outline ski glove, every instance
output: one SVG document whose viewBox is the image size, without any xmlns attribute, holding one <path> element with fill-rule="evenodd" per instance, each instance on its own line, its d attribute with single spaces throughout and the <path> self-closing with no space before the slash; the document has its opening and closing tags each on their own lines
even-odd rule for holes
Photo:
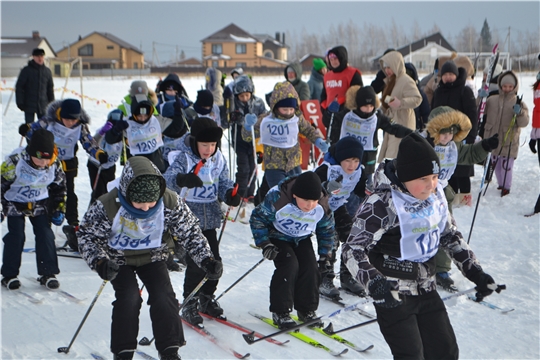
<svg viewBox="0 0 540 360">
<path fill-rule="evenodd" d="M 481 98 L 487 98 L 488 96 L 488 91 L 484 90 L 486 89 L 483 89 L 483 88 L 478 91 L 478 97 Z"/>
<path fill-rule="evenodd" d="M 65 216 L 66 215 L 62 212 L 57 210 L 57 211 L 54 212 L 51 219 L 52 224 L 59 226 L 63 223 Z"/>
<path fill-rule="evenodd" d="M 334 99 L 334 101 L 332 101 L 328 107 L 328 111 L 332 113 L 336 113 L 339 112 L 340 105 L 339 104 L 337 100 L 338 99 Z"/>
<path fill-rule="evenodd" d="M 96 158 L 99 160 L 100 164 L 104 164 L 108 162 L 108 158 L 109 158 L 107 153 L 106 152 L 102 150 L 98 150 L 96 153 Z"/>
<path fill-rule="evenodd" d="M 241 197 L 237 190 L 235 195 L 233 195 L 234 188 L 233 188 L 226 190 L 225 199 L 225 203 L 230 206 L 236 206 L 240 205 L 241 199 Z"/>
<path fill-rule="evenodd" d="M 477 292 L 475 296 L 476 296 L 476 301 L 482 301 L 486 297 L 490 295 L 495 289 L 496 291 L 498 287 L 494 280 L 491 276 L 487 274 L 483 271 L 479 271 L 479 272 L 475 274 L 471 277 L 471 281 L 472 281 L 477 285 L 475 288 Z"/>
<path fill-rule="evenodd" d="M 106 133 L 113 127 L 113 123 L 111 121 L 107 121 L 105 125 L 99 130 L 99 135 L 102 136 Z"/>
<path fill-rule="evenodd" d="M 123 120 L 119 120 L 118 122 L 117 120 L 113 126 L 113 130 L 116 131 L 117 134 L 121 134 L 124 130 L 128 128 L 129 126 L 128 122 Z"/>
<path fill-rule="evenodd" d="M 206 272 L 206 276 L 207 276 L 209 280 L 217 280 L 222 276 L 223 270 L 223 266 L 221 261 L 213 259 L 214 258 L 206 258 L 201 264 L 201 268 Z"/>
<path fill-rule="evenodd" d="M 111 281 L 115 279 L 119 271 L 119 265 L 112 261 L 107 259 L 104 259 L 99 261 L 96 267 L 96 270 L 101 278 L 104 280 Z"/>
<path fill-rule="evenodd" d="M 23 124 L 19 127 L 18 131 L 21 136 L 25 137 L 28 132 L 30 129 L 30 125 L 28 124 Z"/>
<path fill-rule="evenodd" d="M 482 140 L 481 144 L 484 149 L 485 150 L 489 152 L 497 148 L 499 144 L 498 134 L 495 134 L 495 135 L 489 138 Z"/>
<path fill-rule="evenodd" d="M 248 131 L 251 131 L 253 127 L 257 121 L 257 117 L 255 114 L 249 113 L 245 116 L 244 128 Z"/>
<path fill-rule="evenodd" d="M 536 148 L 536 144 L 537 140 L 533 139 L 532 138 L 529 142 L 529 146 L 531 150 L 534 153 L 532 154 L 536 154 L 537 152 Z"/>
<path fill-rule="evenodd" d="M 244 115 L 238 110 L 233 110 L 229 115 L 229 120 L 231 123 L 235 123 L 241 125 L 244 121 Z"/>
<path fill-rule="evenodd" d="M 517 104 L 516 104 L 514 105 L 513 106 L 513 110 L 514 114 L 518 115 L 520 114 L 522 109 L 521 105 Z"/>
<path fill-rule="evenodd" d="M 268 241 L 262 243 L 259 247 L 263 248 L 262 249 L 264 259 L 265 258 L 268 260 L 274 260 L 277 256 L 279 252 L 279 249 L 273 244 Z"/>
<path fill-rule="evenodd" d="M 202 187 L 203 183 L 201 179 L 196 175 L 192 173 L 184 174 L 179 173 L 176 178 L 176 182 L 178 186 L 182 188 L 183 187 L 191 188 Z"/>
<path fill-rule="evenodd" d="M 328 150 L 329 146 L 327 142 L 323 139 L 321 138 L 317 138 L 315 141 L 314 145 L 318 147 L 317 148 L 324 153 L 326 153 Z"/>
<path fill-rule="evenodd" d="M 175 101 L 174 108 L 175 113 L 179 114 L 182 113 L 182 110 L 190 106 L 187 100 L 182 96 L 176 95 Z"/>
<path fill-rule="evenodd" d="M 394 308 L 402 304 L 402 301 L 395 298 L 391 291 L 392 291 L 390 283 L 382 275 L 378 275 L 370 281 L 368 285 L 368 288 L 370 295 L 373 299 L 374 304 L 382 308 Z"/>
<path fill-rule="evenodd" d="M 341 181 L 343 180 L 343 176 L 341 174 L 336 180 L 332 180 L 323 182 L 323 186 L 327 191 L 329 193 L 335 195 L 339 193 L 342 186 Z"/>
</svg>

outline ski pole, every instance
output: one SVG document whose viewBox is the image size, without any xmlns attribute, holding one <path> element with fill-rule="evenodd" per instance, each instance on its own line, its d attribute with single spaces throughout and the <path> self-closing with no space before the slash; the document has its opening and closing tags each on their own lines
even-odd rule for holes
<svg viewBox="0 0 540 360">
<path fill-rule="evenodd" d="M 224 291 L 215 299 L 216 301 L 229 291 L 231 289 L 242 280 L 251 272 L 263 262 L 264 262 L 265 258 L 264 257 L 259 261 L 243 275 L 230 286 Z"/>
<path fill-rule="evenodd" d="M 244 199 L 247 195 L 247 192 L 257 172 L 257 168 L 255 168 L 250 177 L 250 179 L 244 192 Z M 244 202 L 243 200 L 238 208 L 238 209 L 234 219 L 231 221 L 235 222 L 237 219 L 242 208 L 244 204 Z"/>
<path fill-rule="evenodd" d="M 104 280 L 101 285 L 99 289 L 82 320 L 73 337 L 71 341 L 67 347 L 60 347 L 56 350 L 60 353 L 64 352 L 62 353 L 68 354 L 70 349 L 86 320 L 90 312 L 91 311 L 100 295 L 108 281 Z"/>
<path fill-rule="evenodd" d="M 375 319 L 371 319 L 352 326 L 335 331 L 334 331 L 332 323 L 328 323 L 330 324 L 322 330 L 326 333 L 326 334 L 331 335 L 337 334 L 342 332 L 350 330 L 367 325 L 371 324 L 377 321 L 376 317 Z"/>
<path fill-rule="evenodd" d="M 254 156 L 254 169 L 244 192 L 244 194 L 243 198 L 246 198 L 250 187 L 252 182 L 256 176 L 257 175 L 258 167 L 257 163 L 256 146 L 255 133 L 254 126 L 252 126 L 251 131 Z M 244 203 L 244 201 L 242 201 L 240 205 L 233 221 L 234 222 L 236 221 L 238 217 L 242 207 Z"/>
<path fill-rule="evenodd" d="M 183 307 L 183 306 L 191 300 L 207 281 L 209 276 L 205 276 L 201 281 L 189 295 L 185 298 L 183 303 L 179 305 L 179 312 Z M 139 345 L 146 346 L 150 346 L 155 339 L 155 335 L 150 341 L 147 337 L 143 337 L 139 342 Z"/>
<path fill-rule="evenodd" d="M 224 231 L 232 206 L 230 205 L 227 210 L 220 233 L 217 243 L 219 244 L 223 235 Z M 232 197 L 236 196 L 238 189 L 238 184 L 235 184 L 231 193 Z"/>
<path fill-rule="evenodd" d="M 481 181 L 480 188 L 475 208 L 471 225 L 469 232 L 467 243 L 469 245 L 472 233 L 472 232 L 480 201 L 482 194 L 483 187 L 485 183 L 487 175 L 488 172 L 491 167 L 491 153 L 488 153 L 488 155 L 486 159 L 486 164 L 484 170 L 483 176 Z"/>
</svg>

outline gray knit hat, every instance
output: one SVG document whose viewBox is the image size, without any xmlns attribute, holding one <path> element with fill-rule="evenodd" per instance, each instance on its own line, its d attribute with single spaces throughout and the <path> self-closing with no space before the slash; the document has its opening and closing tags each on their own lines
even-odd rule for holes
<svg viewBox="0 0 540 360">
<path fill-rule="evenodd" d="M 127 195 L 128 199 L 132 202 L 141 203 L 153 202 L 158 201 L 161 195 L 161 184 L 160 179 L 158 175 L 140 175 L 132 180 L 128 187 L 127 191 Z"/>
</svg>

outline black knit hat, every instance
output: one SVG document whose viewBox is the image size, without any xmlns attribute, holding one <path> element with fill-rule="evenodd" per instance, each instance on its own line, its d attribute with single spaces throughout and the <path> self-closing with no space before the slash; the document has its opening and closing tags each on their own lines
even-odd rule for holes
<svg viewBox="0 0 540 360">
<path fill-rule="evenodd" d="M 79 101 L 75 99 L 64 99 L 61 105 L 60 116 L 60 117 L 64 119 L 73 119 L 71 120 L 79 119 L 81 115 L 81 105 Z"/>
<path fill-rule="evenodd" d="M 191 134 L 194 138 L 196 142 L 220 142 L 223 132 L 223 130 L 219 127 L 215 121 L 207 117 L 197 117 L 193 122 L 191 128 Z"/>
<path fill-rule="evenodd" d="M 336 161 L 340 163 L 344 160 L 351 158 L 358 158 L 361 162 L 363 155 L 364 148 L 361 143 L 357 138 L 351 136 L 347 136 L 340 139 L 335 145 L 333 156 Z"/>
<path fill-rule="evenodd" d="M 449 73 L 449 72 L 454 74 L 458 77 L 459 73 L 457 65 L 451 60 L 447 60 L 443 65 L 441 69 L 441 76 L 445 74 L 445 73 Z"/>
<path fill-rule="evenodd" d="M 210 113 L 212 109 L 214 102 L 214 97 L 211 91 L 206 89 L 202 90 L 197 91 L 197 98 L 194 104 L 193 105 L 194 110 L 199 114 L 206 115 Z M 208 109 L 206 109 L 202 107 L 211 107 Z"/>
<path fill-rule="evenodd" d="M 141 203 L 145 203 L 158 201 L 161 195 L 161 183 L 159 175 L 141 175 L 134 178 L 129 185 L 127 191 L 127 195 L 128 199 L 132 202 Z"/>
<path fill-rule="evenodd" d="M 320 179 L 318 175 L 310 171 L 308 171 L 303 173 L 296 178 L 291 190 L 293 194 L 300 198 L 307 200 L 320 200 L 322 193 L 322 187 Z"/>
<path fill-rule="evenodd" d="M 364 86 L 366 87 L 362 87 L 357 91 L 355 100 L 358 108 L 365 105 L 372 105 L 376 108 L 376 94 L 374 90 L 371 86 Z"/>
<path fill-rule="evenodd" d="M 417 133 L 411 133 L 402 139 L 399 145 L 396 167 L 397 175 L 401 182 L 405 182 L 420 178 L 428 175 L 439 174 L 440 166 L 439 158 L 433 148 L 428 142 L 427 140 Z"/>
<path fill-rule="evenodd" d="M 280 108 L 283 107 L 287 107 L 297 109 L 298 107 L 297 99 L 292 97 L 288 97 L 279 101 L 275 104 L 274 109 Z"/>
<path fill-rule="evenodd" d="M 43 56 L 45 55 L 45 51 L 43 49 L 39 48 L 34 48 L 32 52 L 32 56 Z"/>
<path fill-rule="evenodd" d="M 31 156 L 35 157 L 39 159 L 51 159 L 54 154 L 54 135 L 49 131 L 45 129 L 41 128 L 34 131 L 26 148 L 26 152 Z"/>
<path fill-rule="evenodd" d="M 154 107 L 152 103 L 145 95 L 139 94 L 135 96 L 132 96 L 131 109 L 132 115 L 142 115 L 140 114 L 148 115 L 152 115 L 154 111 Z"/>
</svg>

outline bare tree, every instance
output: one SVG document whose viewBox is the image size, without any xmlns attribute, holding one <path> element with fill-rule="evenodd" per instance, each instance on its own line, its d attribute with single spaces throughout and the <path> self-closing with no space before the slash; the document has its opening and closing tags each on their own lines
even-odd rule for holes
<svg viewBox="0 0 540 360">
<path fill-rule="evenodd" d="M 471 25 L 467 25 L 466 27 L 461 30 L 455 38 L 453 46 L 457 51 L 470 52 L 474 52 L 479 51 L 476 45 L 479 35 L 475 28 Z"/>
</svg>

